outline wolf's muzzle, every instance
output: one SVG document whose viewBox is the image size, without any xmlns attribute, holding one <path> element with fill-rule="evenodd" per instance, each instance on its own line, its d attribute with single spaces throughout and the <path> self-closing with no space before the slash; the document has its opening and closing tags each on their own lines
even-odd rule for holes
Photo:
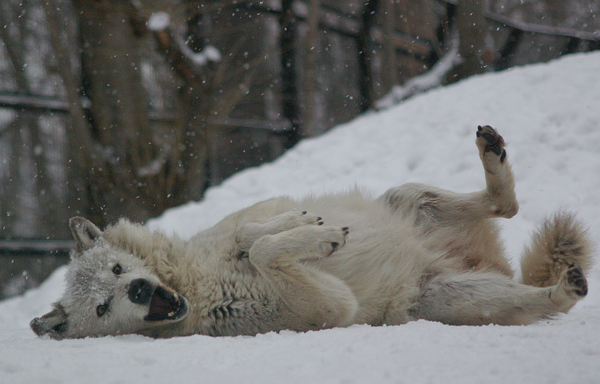
<svg viewBox="0 0 600 384">
<path fill-rule="evenodd" d="M 128 296 L 131 302 L 137 304 L 145 304 L 149 303 L 152 296 L 154 290 L 154 286 L 148 281 L 144 279 L 134 279 L 130 284 L 128 292 Z"/>
</svg>

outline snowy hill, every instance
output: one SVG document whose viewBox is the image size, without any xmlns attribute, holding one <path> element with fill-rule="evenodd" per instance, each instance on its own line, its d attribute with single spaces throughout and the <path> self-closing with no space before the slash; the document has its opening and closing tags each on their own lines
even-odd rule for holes
<svg viewBox="0 0 600 384">
<path fill-rule="evenodd" d="M 561 208 L 573 211 L 588 225 L 592 240 L 600 239 L 600 53 L 574 55 L 546 64 L 540 64 L 472 78 L 452 86 L 428 92 L 388 110 L 363 116 L 318 138 L 304 141 L 273 163 L 243 171 L 208 192 L 205 201 L 173 209 L 147 225 L 186 237 L 215 223 L 229 213 L 266 198 L 284 194 L 297 197 L 309 193 L 317 194 L 363 186 L 376 194 L 411 180 L 462 192 L 476 191 L 484 187 L 483 173 L 474 142 L 477 124 L 488 124 L 498 129 L 507 141 L 507 150 L 515 175 L 521 211 L 514 219 L 501 221 L 507 250 L 517 270 L 519 254 L 540 219 Z M 390 327 L 359 326 L 306 333 L 283 332 L 250 337 L 214 338 L 203 336 L 158 340 L 135 336 L 60 341 L 36 337 L 27 325 L 31 319 L 49 311 L 51 302 L 61 296 L 64 268 L 58 270 L 39 288 L 0 303 L 0 383 L 103 383 L 138 382 L 151 383 L 182 382 L 321 383 L 592 383 L 600 378 L 600 267 L 595 267 L 588 276 L 590 294 L 567 315 L 525 327 L 455 327 L 423 321 Z"/>
</svg>

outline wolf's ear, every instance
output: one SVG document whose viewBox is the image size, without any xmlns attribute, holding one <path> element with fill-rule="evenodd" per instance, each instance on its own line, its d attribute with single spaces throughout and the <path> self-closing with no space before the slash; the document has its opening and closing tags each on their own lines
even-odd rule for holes
<svg viewBox="0 0 600 384">
<path fill-rule="evenodd" d="M 34 318 L 30 323 L 31 329 L 39 336 L 48 335 L 55 339 L 59 339 L 63 338 L 63 335 L 67 328 L 67 315 L 61 304 L 55 304 L 55 309 L 39 318 Z"/>
<path fill-rule="evenodd" d="M 81 252 L 91 247 L 92 247 L 94 240 L 102 236 L 102 231 L 91 222 L 83 217 L 74 217 L 69 220 L 69 225 L 74 238 L 77 244 L 77 251 Z"/>
</svg>

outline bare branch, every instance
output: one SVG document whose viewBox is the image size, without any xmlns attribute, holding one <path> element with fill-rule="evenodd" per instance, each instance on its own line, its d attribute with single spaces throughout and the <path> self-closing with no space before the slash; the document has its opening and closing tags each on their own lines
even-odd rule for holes
<svg viewBox="0 0 600 384">
<path fill-rule="evenodd" d="M 221 60 L 221 56 L 217 49 L 213 47 L 207 47 L 201 52 L 193 52 L 185 43 L 182 38 L 175 34 L 170 26 L 170 18 L 168 14 L 161 12 L 152 15 L 149 19 L 148 24 L 148 28 L 153 34 L 160 50 L 165 56 L 168 62 L 172 65 L 179 75 L 186 82 L 196 83 L 202 76 L 203 67 L 212 62 L 217 62 Z"/>
<path fill-rule="evenodd" d="M 443 85 L 446 74 L 450 72 L 455 66 L 462 61 L 458 53 L 459 49 L 459 40 L 457 35 L 452 38 L 452 47 L 430 70 L 420 75 L 414 77 L 401 86 L 394 86 L 388 94 L 375 102 L 375 109 L 385 109 L 397 104 L 415 95 Z"/>
</svg>

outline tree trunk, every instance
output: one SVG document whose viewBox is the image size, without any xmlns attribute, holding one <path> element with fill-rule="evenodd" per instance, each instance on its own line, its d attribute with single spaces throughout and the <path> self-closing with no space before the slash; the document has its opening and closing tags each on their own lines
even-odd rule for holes
<svg viewBox="0 0 600 384">
<path fill-rule="evenodd" d="M 90 185 L 90 192 L 92 199 L 93 218 L 100 224 L 112 221 L 126 215 L 134 220 L 143 221 L 162 209 L 156 202 L 160 201 L 159 190 L 155 184 L 159 180 L 140 176 L 137 172 L 154 159 L 154 148 L 149 126 L 146 97 L 141 78 L 141 49 L 140 42 L 129 16 L 126 2 L 75 0 L 74 5 L 79 18 L 79 30 L 81 42 L 81 57 L 85 93 L 92 103 L 90 120 L 93 127 L 92 134 L 102 148 L 104 168 L 90 170 L 105 180 L 100 186 Z"/>
<path fill-rule="evenodd" d="M 364 6 L 361 16 L 361 25 L 357 41 L 358 49 L 359 81 L 361 100 L 360 104 L 361 108 L 361 112 L 367 112 L 373 105 L 374 99 L 372 81 L 373 72 L 371 66 L 372 52 L 370 35 L 374 22 L 377 5 L 377 0 L 367 0 Z"/>
<path fill-rule="evenodd" d="M 294 0 L 282 0 L 282 15 L 280 19 L 280 27 L 281 31 L 280 40 L 281 60 L 282 74 L 281 72 L 282 91 L 283 117 L 289 120 L 292 124 L 293 128 L 287 135 L 287 142 L 285 146 L 289 148 L 298 142 L 301 137 L 299 122 L 299 114 L 298 97 L 295 48 L 297 31 L 296 20 L 294 15 L 293 6 Z"/>
<path fill-rule="evenodd" d="M 382 11 L 384 15 L 383 20 L 384 25 L 385 43 L 384 49 L 386 82 L 385 89 L 385 93 L 389 92 L 397 82 L 398 59 L 396 53 L 396 48 L 394 44 L 395 25 L 397 21 L 395 5 L 394 0 L 382 0 Z"/>
<path fill-rule="evenodd" d="M 445 82 L 452 83 L 477 74 L 484 73 L 487 69 L 487 64 L 484 60 L 484 55 L 486 51 L 485 38 L 487 31 L 486 23 L 484 15 L 484 0 L 459 0 L 456 13 L 456 20 L 460 38 L 459 54 L 462 62 L 449 72 Z"/>
<path fill-rule="evenodd" d="M 71 61 L 68 52 L 61 39 L 61 29 L 59 25 L 59 16 L 55 5 L 42 0 L 42 5 L 45 11 L 48 25 L 49 38 L 55 58 L 58 73 L 63 81 L 63 85 L 69 107 L 69 113 L 70 121 L 66 123 L 67 147 L 67 178 L 68 182 L 67 189 L 67 205 L 68 217 L 87 215 L 89 206 L 88 193 L 88 186 L 91 180 L 90 170 L 98 166 L 99 154 L 94 147 L 81 99 L 79 80 L 70 64 Z M 65 219 L 64 227 L 66 230 L 66 216 L 59 219 Z"/>
<path fill-rule="evenodd" d="M 308 31 L 305 40 L 305 50 L 304 55 L 305 59 L 304 68 L 304 103 L 302 124 L 303 126 L 303 136 L 308 137 L 315 136 L 319 133 L 317 129 L 316 102 L 317 68 L 316 70 L 317 54 L 321 51 L 319 41 L 319 34 L 320 0 L 310 0 L 309 4 L 308 27 Z"/>
</svg>

